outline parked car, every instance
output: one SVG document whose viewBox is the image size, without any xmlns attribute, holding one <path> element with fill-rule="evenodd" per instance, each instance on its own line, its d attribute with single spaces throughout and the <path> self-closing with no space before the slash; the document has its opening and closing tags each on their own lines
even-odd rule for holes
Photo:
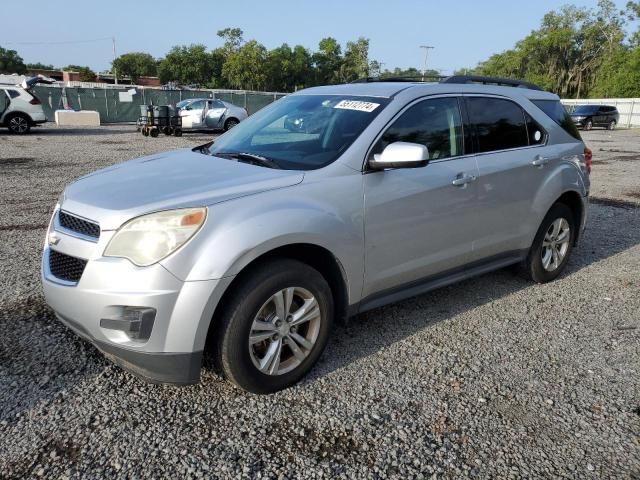
<svg viewBox="0 0 640 480">
<path fill-rule="evenodd" d="M 229 130 L 248 117 L 247 111 L 243 108 L 217 99 L 196 98 L 181 101 L 176 106 L 182 119 L 182 129 L 198 129 Z"/>
<path fill-rule="evenodd" d="M 619 112 L 615 106 L 601 105 L 577 105 L 571 114 L 571 117 L 575 125 L 586 130 L 590 130 L 595 126 L 604 127 L 610 130 L 614 130 L 618 123 L 619 119 Z"/>
<path fill-rule="evenodd" d="M 40 79 L 36 78 L 37 81 L 28 80 L 24 82 L 24 85 L 0 85 L 0 126 L 7 127 L 11 133 L 18 134 L 28 134 L 31 128 L 46 122 L 46 117 L 40 100 L 32 93 L 31 88 L 35 83 L 52 83 L 50 82 L 44 82 Z"/>
<path fill-rule="evenodd" d="M 299 91 L 262 109 L 240 125 L 203 146 L 135 159 L 83 177 L 66 187 L 53 211 L 42 258 L 42 281 L 46 300 L 61 321 L 96 346 L 119 365 L 152 382 L 197 383 L 205 350 L 226 378 L 247 391 L 265 393 L 288 387 L 304 376 L 319 358 L 331 333 L 333 321 L 516 263 L 535 283 L 553 281 L 564 269 L 585 225 L 591 154 L 557 96 L 514 80 L 509 87 L 467 83 L 467 77 L 454 77 L 439 84 L 376 82 L 320 87 Z M 286 129 L 284 120 L 311 113 L 326 120 L 316 134 Z"/>
</svg>

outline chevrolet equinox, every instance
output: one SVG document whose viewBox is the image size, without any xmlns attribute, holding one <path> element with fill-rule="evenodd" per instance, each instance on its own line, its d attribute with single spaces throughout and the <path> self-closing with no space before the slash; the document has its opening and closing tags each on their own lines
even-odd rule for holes
<svg viewBox="0 0 640 480">
<path fill-rule="evenodd" d="M 479 77 L 451 77 L 438 83 L 371 81 L 306 89 L 278 100 L 207 145 L 143 157 L 94 172 L 68 185 L 58 199 L 47 234 L 42 261 L 42 280 L 46 300 L 61 321 L 119 365 L 148 381 L 186 384 L 198 382 L 205 350 L 215 366 L 229 381 L 250 392 L 266 393 L 285 388 L 300 380 L 320 357 L 336 320 L 516 263 L 533 282 L 550 282 L 562 272 L 586 222 L 591 154 L 556 96 L 525 82 Z M 290 128 L 302 119 L 314 128 Z"/>
</svg>

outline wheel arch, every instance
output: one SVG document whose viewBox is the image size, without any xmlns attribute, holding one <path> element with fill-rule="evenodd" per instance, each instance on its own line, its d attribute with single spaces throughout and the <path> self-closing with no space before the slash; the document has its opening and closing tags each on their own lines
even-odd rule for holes
<svg viewBox="0 0 640 480">
<path fill-rule="evenodd" d="M 552 205 L 548 210 L 558 203 L 562 203 L 568 206 L 574 214 L 574 221 L 577 229 L 574 241 L 574 245 L 577 243 L 581 233 L 585 208 L 581 195 L 576 190 L 568 190 L 561 195 Z"/>
<path fill-rule="evenodd" d="M 220 323 L 218 319 L 224 314 L 235 287 L 251 274 L 257 268 L 269 261 L 280 258 L 284 258 L 296 260 L 306 264 L 320 272 L 330 286 L 334 300 L 335 318 L 345 320 L 348 314 L 348 284 L 347 277 L 344 267 L 336 256 L 326 248 L 313 243 L 293 243 L 273 248 L 250 260 L 241 267 L 238 273 L 225 289 L 213 311 L 207 331 L 207 345 L 210 345 L 209 339 Z"/>
<path fill-rule="evenodd" d="M 5 126 L 8 125 L 10 119 L 17 116 L 25 117 L 29 123 L 29 125 L 33 126 L 34 122 L 30 115 L 28 113 L 21 111 L 5 111 L 3 117 L 3 123 Z"/>
</svg>

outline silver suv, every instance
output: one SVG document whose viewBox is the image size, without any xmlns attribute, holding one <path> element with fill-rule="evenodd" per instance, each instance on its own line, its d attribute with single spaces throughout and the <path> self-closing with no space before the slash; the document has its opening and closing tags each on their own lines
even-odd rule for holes
<svg viewBox="0 0 640 480">
<path fill-rule="evenodd" d="M 591 155 L 557 96 L 520 82 L 455 76 L 440 83 L 370 82 L 306 89 L 275 102 L 207 145 L 140 158 L 87 175 L 66 187 L 55 208 L 44 247 L 41 277 L 47 302 L 66 325 L 98 347 L 113 361 L 147 380 L 185 384 L 198 382 L 205 350 L 225 377 L 250 392 L 267 393 L 292 385 L 309 371 L 324 350 L 334 321 L 488 271 L 518 263 L 534 282 L 552 281 L 562 272 L 585 224 Z M 291 129 L 290 123 L 302 117 L 313 129 Z"/>
</svg>

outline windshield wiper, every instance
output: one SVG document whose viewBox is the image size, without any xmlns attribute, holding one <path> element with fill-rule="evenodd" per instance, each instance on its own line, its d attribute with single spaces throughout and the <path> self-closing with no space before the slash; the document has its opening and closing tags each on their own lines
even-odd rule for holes
<svg viewBox="0 0 640 480">
<path fill-rule="evenodd" d="M 275 169 L 281 169 L 282 167 L 278 165 L 275 161 L 271 159 L 257 154 L 245 152 L 212 152 L 209 154 L 216 156 L 225 157 L 229 158 L 234 159 L 240 162 L 244 162 Z"/>
</svg>

